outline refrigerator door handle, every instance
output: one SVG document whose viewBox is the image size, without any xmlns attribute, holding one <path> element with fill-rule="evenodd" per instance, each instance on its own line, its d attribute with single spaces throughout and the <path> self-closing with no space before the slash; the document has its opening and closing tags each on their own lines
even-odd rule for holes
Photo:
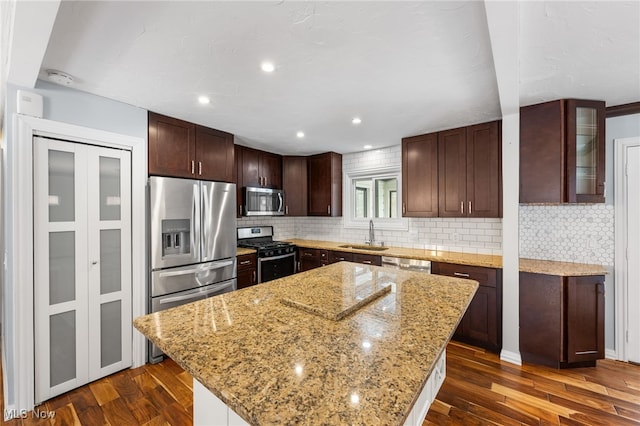
<svg viewBox="0 0 640 426">
<path fill-rule="evenodd" d="M 210 231 L 209 216 L 209 206 L 208 189 L 206 183 L 202 183 L 200 193 L 202 206 L 201 210 L 202 226 L 201 244 L 202 248 L 202 252 L 201 259 L 204 261 L 210 260 L 208 250 L 209 246 L 208 243 Z"/>
<path fill-rule="evenodd" d="M 200 228 L 200 200 L 199 189 L 200 183 L 196 181 L 193 185 L 191 222 L 192 224 L 191 241 L 191 245 L 193 248 L 197 258 L 200 259 L 200 240 L 199 236 L 201 231 Z"/>
<path fill-rule="evenodd" d="M 229 260 L 229 261 L 211 263 L 210 266 L 203 268 L 196 268 L 184 269 L 176 271 L 171 271 L 161 272 L 158 276 L 162 278 L 192 274 L 218 269 L 221 269 L 233 265 L 233 261 Z"/>
<path fill-rule="evenodd" d="M 204 292 L 198 292 L 190 294 L 180 296 L 176 296 L 167 298 L 163 298 L 159 303 L 164 304 L 172 303 L 194 299 L 198 299 L 210 294 L 219 292 L 221 290 L 233 285 L 233 280 L 228 282 L 211 288 Z"/>
</svg>

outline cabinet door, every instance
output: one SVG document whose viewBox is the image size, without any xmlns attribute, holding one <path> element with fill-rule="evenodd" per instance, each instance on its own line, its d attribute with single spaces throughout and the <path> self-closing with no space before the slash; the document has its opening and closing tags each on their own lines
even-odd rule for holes
<svg viewBox="0 0 640 426">
<path fill-rule="evenodd" d="M 462 217 L 467 215 L 466 198 L 466 128 L 459 128 L 438 133 L 438 163 L 439 197 L 438 207 L 439 211 L 438 217 Z"/>
<path fill-rule="evenodd" d="M 242 185 L 243 187 L 252 186 L 257 187 L 261 186 L 260 161 L 260 151 L 249 148 L 242 147 L 242 156 L 241 171 Z"/>
<path fill-rule="evenodd" d="M 300 248 L 299 251 L 300 271 L 302 272 L 322 266 L 322 263 L 320 254 L 321 250 L 309 248 Z"/>
<path fill-rule="evenodd" d="M 195 126 L 191 123 L 149 112 L 148 117 L 148 173 L 152 175 L 181 177 L 195 177 Z"/>
<path fill-rule="evenodd" d="M 402 187 L 403 217 L 436 217 L 438 213 L 438 140 L 437 133 L 433 133 L 402 139 Z"/>
<path fill-rule="evenodd" d="M 307 216 L 307 161 L 306 157 L 298 156 L 285 156 L 283 159 L 283 187 L 285 194 L 285 215 L 292 216 Z"/>
<path fill-rule="evenodd" d="M 266 152 L 261 152 L 260 165 L 260 174 L 262 178 L 262 185 L 269 188 L 282 189 L 282 157 L 279 155 Z"/>
<path fill-rule="evenodd" d="M 558 369 L 564 357 L 564 346 L 562 342 L 565 335 L 563 325 L 562 313 L 564 309 L 564 289 L 562 277 L 540 274 L 520 272 L 519 277 L 519 348 L 523 361 L 538 364 L 547 365 Z"/>
<path fill-rule="evenodd" d="M 492 347 L 497 348 L 498 344 L 496 317 L 496 289 L 480 285 L 471 302 L 464 317 L 464 333 L 468 338 L 485 343 Z"/>
<path fill-rule="evenodd" d="M 234 154 L 233 135 L 223 132 L 201 126 L 196 126 L 196 174 L 198 178 L 215 181 L 233 182 Z"/>
<path fill-rule="evenodd" d="M 591 361 L 604 358 L 604 276 L 587 276 L 583 277 L 568 277 L 566 294 L 567 300 L 567 362 L 571 363 L 585 361 Z"/>
<path fill-rule="evenodd" d="M 237 193 L 236 196 L 236 213 L 237 219 L 241 217 L 243 213 L 243 157 L 243 151 L 242 147 L 238 145 L 234 145 L 234 172 L 236 188 Z"/>
<path fill-rule="evenodd" d="M 601 101 L 568 100 L 566 105 L 567 119 L 567 188 L 568 202 L 577 203 L 604 203 L 605 155 L 605 103 Z"/>
<path fill-rule="evenodd" d="M 466 208 L 468 217 L 501 217 L 501 155 L 499 131 L 499 121 L 480 124 L 468 127 L 467 132 L 466 163 L 467 167 L 466 174 L 466 193 L 467 203 Z"/>
<path fill-rule="evenodd" d="M 342 215 L 342 156 L 332 152 L 321 154 L 308 157 L 307 161 L 308 173 L 308 216 L 328 216 L 337 217 Z"/>
<path fill-rule="evenodd" d="M 520 108 L 520 203 L 560 203 L 566 200 L 566 187 L 561 183 L 565 181 L 565 152 L 564 101 L 553 101 L 545 103 Z"/>
</svg>

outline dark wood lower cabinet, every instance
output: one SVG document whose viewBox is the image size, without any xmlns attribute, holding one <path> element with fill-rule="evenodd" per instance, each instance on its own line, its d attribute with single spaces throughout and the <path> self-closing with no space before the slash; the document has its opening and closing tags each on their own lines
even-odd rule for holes
<svg viewBox="0 0 640 426">
<path fill-rule="evenodd" d="M 257 254 L 246 254 L 237 256 L 237 289 L 240 289 L 252 286 L 257 284 Z"/>
<path fill-rule="evenodd" d="M 523 361 L 559 368 L 596 366 L 596 359 L 604 359 L 604 276 L 565 277 L 521 272 L 519 289 L 520 335 L 520 351 Z"/>
<path fill-rule="evenodd" d="M 300 247 L 298 252 L 299 266 L 299 271 L 301 272 L 323 266 L 332 263 L 344 261 L 381 266 L 381 256 L 362 253 L 357 253 L 307 248 Z"/>
<path fill-rule="evenodd" d="M 454 335 L 454 339 L 481 347 L 496 353 L 502 349 L 502 284 L 501 269 L 433 262 L 432 267 L 432 274 L 471 279 L 479 282 L 479 287 Z"/>
<path fill-rule="evenodd" d="M 323 266 L 328 264 L 328 251 L 319 249 L 310 248 L 306 248 L 300 247 L 298 252 L 299 266 L 299 271 L 302 272 L 319 267 Z"/>
</svg>

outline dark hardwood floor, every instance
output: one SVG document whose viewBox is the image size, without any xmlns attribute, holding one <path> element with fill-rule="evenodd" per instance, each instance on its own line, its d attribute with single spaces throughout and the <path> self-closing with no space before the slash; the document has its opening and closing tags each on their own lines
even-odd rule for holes
<svg viewBox="0 0 640 426">
<path fill-rule="evenodd" d="M 597 368 L 560 370 L 528 365 L 520 367 L 500 361 L 498 356 L 474 347 L 453 342 L 448 346 L 447 361 L 447 377 L 423 425 L 640 425 L 640 366 L 609 360 L 599 361 Z M 56 412 L 52 419 L 34 418 L 31 413 L 26 419 L 17 419 L 7 422 L 8 426 L 37 424 L 42 425 L 189 425 L 192 421 L 192 378 L 170 359 L 161 363 L 123 371 L 50 400 L 38 408 L 39 413 Z"/>
</svg>

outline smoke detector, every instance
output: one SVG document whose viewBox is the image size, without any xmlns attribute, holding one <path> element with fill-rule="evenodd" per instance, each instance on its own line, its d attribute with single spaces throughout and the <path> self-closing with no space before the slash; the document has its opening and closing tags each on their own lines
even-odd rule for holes
<svg viewBox="0 0 640 426">
<path fill-rule="evenodd" d="M 48 80 L 54 83 L 65 86 L 69 86 L 73 84 L 74 78 L 70 75 L 61 71 L 55 70 L 46 70 L 47 74 Z"/>
</svg>

